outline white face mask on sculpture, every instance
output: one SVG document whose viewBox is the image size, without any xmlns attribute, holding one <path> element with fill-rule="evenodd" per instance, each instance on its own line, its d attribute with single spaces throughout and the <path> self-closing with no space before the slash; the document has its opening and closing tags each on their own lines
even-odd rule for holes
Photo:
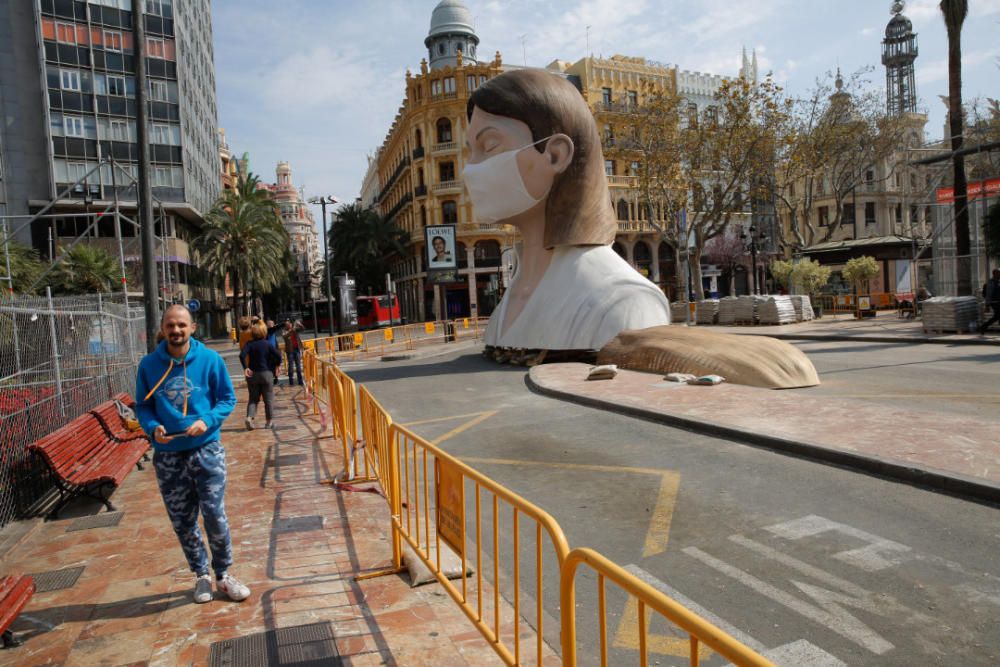
<svg viewBox="0 0 1000 667">
<path fill-rule="evenodd" d="M 481 222 L 490 223 L 510 218 L 530 209 L 542 200 L 544 196 L 536 199 L 528 192 L 521 175 L 516 159 L 519 152 L 548 140 L 551 135 L 518 149 L 510 150 L 489 158 L 477 164 L 466 164 L 463 170 L 463 179 L 475 209 L 476 218 Z"/>
</svg>

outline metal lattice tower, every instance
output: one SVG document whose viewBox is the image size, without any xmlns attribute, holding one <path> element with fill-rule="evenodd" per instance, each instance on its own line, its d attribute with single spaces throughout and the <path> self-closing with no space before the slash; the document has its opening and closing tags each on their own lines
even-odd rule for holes
<svg viewBox="0 0 1000 667">
<path fill-rule="evenodd" d="M 914 63 L 918 53 L 916 34 L 912 31 L 912 22 L 902 14 L 905 3 L 898 1 L 893 3 L 891 10 L 893 16 L 886 27 L 885 38 L 882 42 L 882 63 L 886 67 L 887 87 L 887 111 L 890 116 L 899 116 L 911 112 L 916 112 L 916 97 Z"/>
</svg>

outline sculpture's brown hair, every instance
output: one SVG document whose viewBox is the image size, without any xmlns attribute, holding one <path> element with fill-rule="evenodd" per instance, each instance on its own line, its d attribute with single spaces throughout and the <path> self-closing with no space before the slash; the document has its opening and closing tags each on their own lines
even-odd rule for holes
<svg viewBox="0 0 1000 667">
<path fill-rule="evenodd" d="M 563 245 L 608 245 L 613 242 L 617 226 L 610 200 L 599 133 L 592 114 L 581 94 L 567 79 L 540 69 L 526 69 L 506 72 L 486 82 L 469 97 L 467 112 L 469 119 L 477 107 L 489 113 L 518 120 L 529 125 L 534 142 L 558 133 L 568 135 L 574 144 L 574 155 L 569 167 L 556 177 L 546 202 L 544 242 L 547 248 Z M 544 142 L 535 146 L 538 151 L 544 151 Z"/>
</svg>

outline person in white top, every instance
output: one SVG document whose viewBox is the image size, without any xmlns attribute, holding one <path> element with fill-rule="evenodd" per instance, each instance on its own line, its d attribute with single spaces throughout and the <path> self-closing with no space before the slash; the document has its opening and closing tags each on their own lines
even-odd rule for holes
<svg viewBox="0 0 1000 667">
<path fill-rule="evenodd" d="M 518 249 L 518 270 L 488 325 L 485 344 L 492 347 L 546 350 L 598 350 L 623 330 L 641 329 L 670 323 L 669 306 L 664 294 L 611 249 L 617 227 L 607 184 L 599 134 L 591 112 L 579 91 L 565 79 L 543 70 L 514 70 L 493 78 L 474 92 L 468 103 L 467 157 L 463 177 L 479 222 L 503 222 L 517 227 L 523 239 Z"/>
</svg>

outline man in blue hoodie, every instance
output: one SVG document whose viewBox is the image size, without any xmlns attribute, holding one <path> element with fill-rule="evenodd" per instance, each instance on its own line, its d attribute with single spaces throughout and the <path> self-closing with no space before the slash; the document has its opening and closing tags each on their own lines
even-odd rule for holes
<svg viewBox="0 0 1000 667">
<path fill-rule="evenodd" d="M 215 573 L 217 589 L 236 602 L 249 597 L 249 589 L 227 572 L 232 563 L 232 543 L 224 505 L 226 478 L 225 454 L 219 436 L 221 425 L 234 409 L 236 398 L 228 370 L 221 356 L 190 337 L 196 326 L 189 310 L 184 305 L 172 305 L 164 312 L 160 327 L 164 340 L 140 362 L 136 382 L 137 416 L 142 428 L 152 438 L 155 451 L 153 463 L 164 504 L 191 570 L 197 575 L 193 601 L 204 604 L 213 598 L 207 555 L 198 522 L 199 509 L 203 517 L 212 556 L 211 566 Z"/>
</svg>

